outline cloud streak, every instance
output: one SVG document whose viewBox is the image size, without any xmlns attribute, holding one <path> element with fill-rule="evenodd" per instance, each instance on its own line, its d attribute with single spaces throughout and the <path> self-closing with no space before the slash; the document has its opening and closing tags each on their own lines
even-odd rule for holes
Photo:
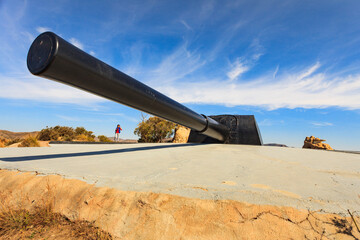
<svg viewBox="0 0 360 240">
<path fill-rule="evenodd" d="M 102 98 L 68 86 L 60 84 L 47 80 L 34 77 L 30 75 L 25 75 L 21 76 L 13 77 L 4 76 L 0 75 L 0 85 L 2 86 L 0 89 L 0 98 L 28 100 L 44 102 L 78 104 L 76 105 L 91 106 L 106 101 L 106 100 Z"/>
<path fill-rule="evenodd" d="M 80 41 L 75 38 L 70 38 L 70 40 L 69 40 L 71 44 L 72 44 L 82 50 L 84 50 L 84 46 Z"/>
<path fill-rule="evenodd" d="M 248 71 L 249 69 L 249 67 L 247 66 L 242 62 L 238 59 L 237 60 L 233 65 L 232 69 L 227 73 L 228 78 L 232 81 L 237 79 L 239 77 L 244 73 Z"/>
<path fill-rule="evenodd" d="M 207 62 L 201 59 L 201 55 L 195 51 L 188 50 L 186 42 L 185 44 L 180 45 L 177 49 L 163 59 L 154 71 L 152 71 L 150 76 L 148 76 L 150 83 L 155 84 L 164 83 L 164 84 L 168 83 L 172 83 L 177 80 L 184 79 L 188 75 L 194 72 L 202 67 Z"/>
<path fill-rule="evenodd" d="M 266 119 L 262 120 L 260 123 L 259 121 L 259 126 L 270 126 L 284 124 L 284 121 L 282 120 L 277 120 Z"/>
<path fill-rule="evenodd" d="M 187 30 L 191 30 L 192 31 L 193 30 L 188 24 L 185 20 L 180 20 L 180 24 L 181 23 L 184 25 Z"/>
<path fill-rule="evenodd" d="M 46 27 L 45 27 L 40 26 L 36 28 L 36 31 L 39 33 L 48 32 L 46 31 L 51 31 L 51 29 Z"/>
<path fill-rule="evenodd" d="M 324 127 L 333 126 L 333 124 L 328 122 L 311 122 L 312 125 L 316 127 Z"/>
<path fill-rule="evenodd" d="M 278 73 L 276 82 L 273 79 L 272 73 L 257 78 L 239 82 L 231 82 L 221 79 L 217 79 L 206 82 L 196 82 L 178 83 L 176 85 L 159 86 L 158 89 L 169 95 L 176 100 L 184 103 L 207 104 L 211 104 L 231 106 L 248 105 L 261 107 L 270 110 L 281 108 L 315 108 L 338 107 L 349 109 L 360 109 L 360 74 L 338 77 L 327 76 L 326 73 L 316 73 L 320 66 L 320 62 L 313 65 L 295 72 L 283 74 Z"/>
</svg>

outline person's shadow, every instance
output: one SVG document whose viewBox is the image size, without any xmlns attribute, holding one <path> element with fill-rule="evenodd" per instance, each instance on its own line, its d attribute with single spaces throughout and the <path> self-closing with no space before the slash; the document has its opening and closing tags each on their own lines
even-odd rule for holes
<svg viewBox="0 0 360 240">
<path fill-rule="evenodd" d="M 104 150 L 98 151 L 84 152 L 66 153 L 54 154 L 38 155 L 28 156 L 10 157 L 0 158 L 0 161 L 16 162 L 17 161 L 30 161 L 35 160 L 50 159 L 61 158 L 74 157 L 83 156 L 102 155 L 120 153 L 131 152 L 144 151 L 158 149 L 175 148 L 179 147 L 192 146 L 200 145 L 201 144 L 197 144 L 191 143 L 193 144 L 160 144 L 157 146 L 131 147 L 133 148 L 118 149 Z"/>
</svg>

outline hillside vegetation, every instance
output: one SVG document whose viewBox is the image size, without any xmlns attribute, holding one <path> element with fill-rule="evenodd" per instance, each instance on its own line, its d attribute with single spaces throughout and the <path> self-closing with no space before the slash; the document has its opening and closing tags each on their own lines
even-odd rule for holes
<svg viewBox="0 0 360 240">
<path fill-rule="evenodd" d="M 88 131 L 83 127 L 78 127 L 74 128 L 66 126 L 57 126 L 53 127 L 46 127 L 40 131 L 26 132 L 13 132 L 5 130 L 0 130 L 0 147 L 31 147 L 48 146 L 47 142 L 52 141 L 70 141 L 93 142 L 97 141 L 104 142 L 113 142 L 107 136 L 101 135 L 96 138 L 92 131 Z"/>
<path fill-rule="evenodd" d="M 88 131 L 83 127 L 78 127 L 74 129 L 75 128 L 64 126 L 57 126 L 53 127 L 48 127 L 44 129 L 41 130 L 38 135 L 38 139 L 44 141 L 85 141 L 94 142 L 95 140 L 95 136 L 92 131 Z"/>
</svg>

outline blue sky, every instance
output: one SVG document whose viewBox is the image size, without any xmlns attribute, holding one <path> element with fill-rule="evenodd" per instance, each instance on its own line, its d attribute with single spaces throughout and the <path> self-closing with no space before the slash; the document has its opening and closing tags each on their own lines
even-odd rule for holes
<svg viewBox="0 0 360 240">
<path fill-rule="evenodd" d="M 83 126 L 99 135 L 112 136 L 116 124 L 121 123 L 123 130 L 122 138 L 136 138 L 132 132 L 141 118 L 141 112 L 67 86 L 31 75 L 26 68 L 26 55 L 32 41 L 42 32 L 50 30 L 92 55 L 143 82 L 200 113 L 209 115 L 224 114 L 255 114 L 265 143 L 275 142 L 297 147 L 301 147 L 305 137 L 311 135 L 323 138 L 336 149 L 360 150 L 360 0 L 338 1 L 333 0 L 319 1 L 266 0 L 256 1 L 36 1 L 0 0 L 0 129 L 15 131 L 32 131 L 55 125 Z"/>
</svg>

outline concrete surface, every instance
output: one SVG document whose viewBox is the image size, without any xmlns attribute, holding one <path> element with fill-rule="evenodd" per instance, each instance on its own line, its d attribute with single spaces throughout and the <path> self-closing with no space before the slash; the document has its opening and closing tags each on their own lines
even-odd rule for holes
<svg viewBox="0 0 360 240">
<path fill-rule="evenodd" d="M 86 145 L 62 144 L 44 148 L 6 148 L 0 149 L 0 169 L 17 169 L 23 171 L 36 171 L 43 174 L 59 174 L 69 178 L 82 179 L 89 183 L 94 183 L 98 186 L 107 186 L 123 190 L 165 193 L 194 198 L 211 199 L 229 199 L 258 204 L 280 205 L 295 207 L 299 209 L 323 210 L 327 212 L 344 213 L 349 209 L 353 211 L 360 211 L 360 155 L 356 154 L 317 150 L 258 146 L 232 145 L 215 144 L 211 145 L 185 144 L 132 144 L 110 145 Z"/>
</svg>

